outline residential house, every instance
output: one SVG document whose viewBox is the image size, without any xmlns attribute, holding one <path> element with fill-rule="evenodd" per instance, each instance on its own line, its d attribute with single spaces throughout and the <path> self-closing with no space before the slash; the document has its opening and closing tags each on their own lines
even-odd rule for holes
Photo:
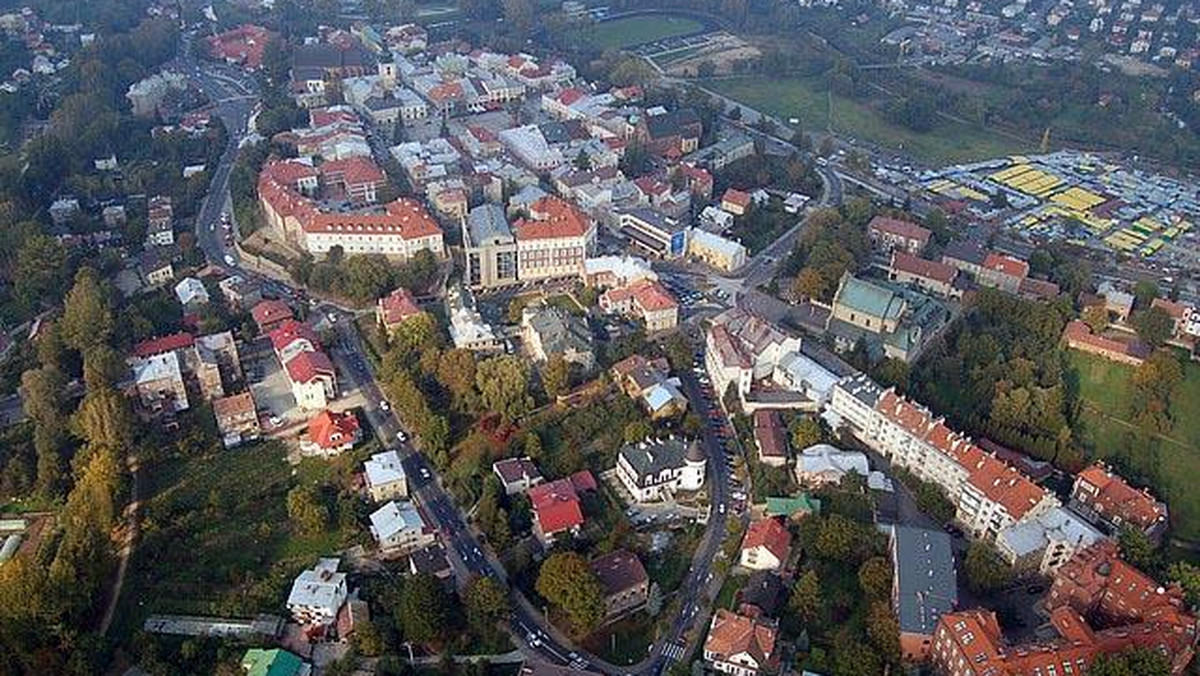
<svg viewBox="0 0 1200 676">
<path fill-rule="evenodd" d="M 189 364 L 198 383 L 202 395 L 207 399 L 225 396 L 226 384 L 241 380 L 242 376 L 239 353 L 232 332 L 227 331 L 197 337 L 194 342 L 194 360 Z"/>
<path fill-rule="evenodd" d="M 874 248 L 882 253 L 889 254 L 896 249 L 915 256 L 920 254 L 927 245 L 932 235 L 931 231 L 914 223 L 884 216 L 874 216 L 868 224 L 868 236 Z"/>
<path fill-rule="evenodd" d="M 405 321 L 422 313 L 420 308 L 411 292 L 401 286 L 385 296 L 377 300 L 376 307 L 376 318 L 379 325 L 386 331 L 389 336 Z"/>
<path fill-rule="evenodd" d="M 240 275 L 235 274 L 218 281 L 218 289 L 231 309 L 239 312 L 250 310 L 263 300 L 261 285 L 257 281 L 249 280 Z"/>
<path fill-rule="evenodd" d="M 720 206 L 723 211 L 734 216 L 744 216 L 750 208 L 753 202 L 752 197 L 749 193 L 733 188 L 729 188 L 723 195 L 721 201 Z"/>
<path fill-rule="evenodd" d="M 1114 531 L 1127 527 L 1132 527 L 1156 539 L 1161 536 L 1169 523 L 1168 506 L 1153 496 L 1148 489 L 1136 489 L 1105 465 L 1095 464 L 1080 472 L 1076 477 L 1071 494 L 1070 504 L 1084 516 Z"/>
<path fill-rule="evenodd" d="M 740 615 L 720 607 L 713 616 L 703 648 L 703 660 L 716 671 L 737 676 L 755 676 L 777 673 L 779 665 L 779 656 L 776 649 L 777 631 L 775 626 L 762 619 Z"/>
<path fill-rule="evenodd" d="M 260 334 L 266 334 L 276 329 L 286 322 L 293 319 L 293 314 L 291 308 L 281 300 L 272 299 L 262 301 L 253 306 L 251 314 L 258 328 Z"/>
<path fill-rule="evenodd" d="M 382 502 L 386 500 L 407 498 L 409 491 L 406 473 L 398 453 L 393 449 L 374 454 L 364 462 L 364 473 L 366 486 L 368 494 L 374 502 Z"/>
<path fill-rule="evenodd" d="M 925 662 L 929 657 L 937 624 L 941 616 L 954 610 L 957 604 L 957 569 L 950 536 L 940 531 L 908 526 L 892 526 L 889 541 L 889 551 L 893 569 L 891 603 L 899 625 L 901 655 L 906 662 L 917 663 Z"/>
<path fill-rule="evenodd" d="M 724 393 L 732 383 L 744 409 L 753 410 L 760 407 L 777 408 L 794 407 L 802 404 L 804 397 L 796 393 L 779 393 L 779 387 L 771 380 L 778 366 L 787 354 L 800 352 L 801 341 L 758 316 L 741 308 L 733 308 L 722 313 L 713 319 L 706 337 L 705 364 L 715 392 Z M 760 392 L 769 391 L 773 393 L 764 402 Z"/>
<path fill-rule="evenodd" d="M 974 240 L 958 240 L 946 245 L 941 258 L 941 262 L 952 266 L 974 279 L 978 277 L 988 253 L 981 242 Z"/>
<path fill-rule="evenodd" d="M 1036 572 L 1043 575 L 1051 575 L 1078 551 L 1101 540 L 1104 536 L 1073 511 L 1062 507 L 1055 507 L 1017 522 L 998 532 L 996 539 L 996 551 L 1017 571 Z"/>
<path fill-rule="evenodd" d="M 641 608 L 645 605 L 648 599 L 650 582 L 646 570 L 636 555 L 628 550 L 619 549 L 592 560 L 589 566 L 599 582 L 603 591 L 605 610 L 605 618 L 610 621 Z"/>
<path fill-rule="evenodd" d="M 535 463 L 528 456 L 518 458 L 506 458 L 493 463 L 493 472 L 499 479 L 505 489 L 506 495 L 514 495 L 527 492 L 532 488 L 543 482 L 543 477 Z"/>
<path fill-rule="evenodd" d="M 678 322 L 679 304 L 667 289 L 657 280 L 643 279 L 627 286 L 609 289 L 602 294 L 599 300 L 600 308 L 605 312 L 637 317 L 643 321 L 647 332 L 651 334 L 676 328 Z"/>
<path fill-rule="evenodd" d="M 1023 280 L 1028 277 L 1029 269 L 1028 263 L 1014 257 L 992 252 L 988 254 L 981 265 L 976 281 L 982 286 L 996 288 L 1012 294 L 1019 293 Z"/>
<path fill-rule="evenodd" d="M 653 270 L 649 262 L 644 259 L 628 255 L 610 255 L 590 258 L 586 259 L 582 278 L 585 285 L 598 288 L 612 288 L 628 286 L 642 280 L 657 280 L 658 276 Z"/>
<path fill-rule="evenodd" d="M 946 263 L 932 261 L 909 254 L 901 250 L 893 250 L 889 272 L 889 279 L 894 282 L 912 286 L 923 292 L 945 297 L 961 297 L 962 289 L 955 284 L 960 270 Z"/>
<path fill-rule="evenodd" d="M 288 609 L 297 623 L 308 627 L 326 628 L 333 624 L 341 607 L 347 601 L 348 591 L 346 574 L 337 571 L 341 561 L 336 558 L 321 558 L 313 568 L 302 571 L 295 579 L 286 603 Z"/>
<path fill-rule="evenodd" d="M 780 570 L 787 561 L 791 546 L 791 535 L 784 524 L 777 518 L 763 518 L 750 523 L 742 542 L 740 550 L 739 563 L 742 567 L 752 570 Z"/>
<path fill-rule="evenodd" d="M 387 556 L 399 556 L 425 547 L 435 542 L 435 534 L 425 521 L 419 510 L 409 501 L 392 501 L 388 502 L 369 515 L 371 533 L 382 553 Z"/>
<path fill-rule="evenodd" d="M 218 431 L 226 448 L 234 447 L 245 441 L 257 439 L 261 433 L 260 423 L 254 399 L 250 391 L 215 399 L 211 403 Z"/>
<path fill-rule="evenodd" d="M 569 479 L 560 479 L 555 481 L 536 485 L 529 489 L 528 493 L 533 513 L 533 535 L 545 547 L 550 546 L 558 536 L 564 533 L 577 534 L 585 521 L 580 500 L 573 482 Z"/>
<path fill-rule="evenodd" d="M 413 575 L 428 575 L 440 581 L 444 587 L 453 588 L 454 580 L 454 572 L 443 545 L 436 542 L 425 547 L 409 552 L 409 572 Z"/>
<path fill-rule="evenodd" d="M 330 359 L 324 352 L 313 350 L 303 350 L 284 363 L 291 386 L 293 397 L 300 408 L 306 410 L 316 410 L 325 408 L 337 395 L 337 387 L 336 372 Z"/>
<path fill-rule="evenodd" d="M 734 214 L 721 208 L 712 205 L 706 207 L 700 212 L 699 219 L 700 229 L 706 232 L 717 234 L 723 233 L 733 227 L 734 223 Z"/>
<path fill-rule="evenodd" d="M 621 484 L 628 492 L 634 501 L 641 503 L 662 500 L 679 491 L 692 492 L 699 490 L 704 484 L 707 459 L 698 441 L 689 442 L 672 437 L 664 439 L 655 439 L 624 445 L 617 454 L 616 475 Z"/>
<path fill-rule="evenodd" d="M 844 451 L 827 444 L 816 444 L 805 449 L 798 454 L 796 464 L 796 476 L 799 484 L 811 488 L 817 488 L 827 485 L 838 485 L 847 474 L 854 473 L 865 479 L 869 473 L 868 459 L 864 453 L 857 451 Z"/>
<path fill-rule="evenodd" d="M 361 428 L 356 415 L 350 411 L 340 413 L 324 410 L 309 421 L 307 429 L 307 439 L 301 442 L 301 450 L 307 454 L 328 457 L 350 450 L 361 438 Z"/>
<path fill-rule="evenodd" d="M 187 277 L 180 281 L 174 288 L 174 292 L 178 300 L 183 307 L 185 313 L 196 313 L 211 301 L 206 288 L 200 280 L 193 277 Z"/>
<path fill-rule="evenodd" d="M 741 612 L 748 616 L 757 617 L 776 617 L 783 608 L 787 590 L 783 581 L 777 572 L 766 570 L 754 571 L 749 575 L 745 584 L 737 594 L 737 605 Z"/>
<path fill-rule="evenodd" d="M 1121 340 L 1092 332 L 1091 328 L 1084 322 L 1072 319 L 1065 327 L 1062 340 L 1066 347 L 1099 356 L 1110 361 L 1138 367 L 1149 356 L 1150 352 L 1146 345 L 1135 339 Z"/>
<path fill-rule="evenodd" d="M 133 366 L 133 376 L 136 390 L 143 408 L 153 414 L 163 411 L 174 412 L 182 411 L 189 408 L 189 402 L 179 359 L 175 352 L 165 352 L 140 361 Z"/>
<path fill-rule="evenodd" d="M 787 464 L 788 456 L 788 445 L 785 430 L 780 419 L 778 411 L 770 409 L 760 409 L 753 413 L 755 443 L 758 450 L 759 460 L 763 464 L 774 467 L 782 467 Z"/>
<path fill-rule="evenodd" d="M 555 306 L 524 307 L 521 323 L 522 340 L 530 355 L 537 361 L 546 361 L 553 355 L 560 355 L 568 362 L 578 365 L 586 371 L 590 371 L 595 365 L 595 357 L 590 330 L 580 319 Z"/>
<path fill-rule="evenodd" d="M 506 344 L 496 333 L 492 326 L 486 322 L 476 308 L 473 295 L 468 288 L 457 282 L 449 287 L 446 294 L 446 308 L 449 319 L 449 331 L 454 347 L 481 353 L 493 353 L 503 351 Z"/>
<path fill-rule="evenodd" d="M 143 251 L 138 257 L 137 266 L 139 275 L 147 287 L 154 288 L 168 283 L 174 279 L 173 252 L 168 249 L 151 249 Z"/>
<path fill-rule="evenodd" d="M 669 365 L 665 359 L 648 360 L 640 355 L 633 355 L 612 366 L 613 378 L 626 394 L 632 398 L 641 402 L 654 420 L 675 417 L 687 410 L 688 402 L 675 381 L 667 376 Z"/>
</svg>

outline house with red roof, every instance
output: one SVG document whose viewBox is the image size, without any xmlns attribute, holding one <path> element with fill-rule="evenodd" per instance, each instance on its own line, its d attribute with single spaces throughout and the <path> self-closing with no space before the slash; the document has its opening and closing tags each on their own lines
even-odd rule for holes
<svg viewBox="0 0 1200 676">
<path fill-rule="evenodd" d="M 292 319 L 288 319 L 268 333 L 268 337 L 281 364 L 284 364 L 297 354 L 306 351 L 315 351 L 320 349 L 320 341 L 314 330 L 307 324 Z"/>
<path fill-rule="evenodd" d="M 595 225 L 590 217 L 573 205 L 558 197 L 548 196 L 537 200 L 529 206 L 527 217 L 517 219 L 512 225 L 517 247 L 518 268 L 522 280 L 537 280 L 580 276 L 584 269 L 584 262 L 595 246 L 596 232 Z"/>
<path fill-rule="evenodd" d="M 728 188 L 722 197 L 721 204 L 721 209 L 735 216 L 744 216 L 752 203 L 752 197 L 749 193 L 733 188 Z"/>
<path fill-rule="evenodd" d="M 1021 283 L 1029 275 L 1029 266 L 1027 262 L 1008 255 L 992 252 L 986 256 L 978 274 L 976 281 L 982 286 L 1000 289 L 1009 293 L 1017 294 L 1020 290 Z"/>
<path fill-rule="evenodd" d="M 533 534 L 544 547 L 549 547 L 557 537 L 565 533 L 577 534 L 585 521 L 580 500 L 573 481 L 568 478 L 533 486 L 528 493 L 533 512 Z"/>
<path fill-rule="evenodd" d="M 328 161 L 320 165 L 319 169 L 325 188 L 338 191 L 354 204 L 371 204 L 376 203 L 379 191 L 387 185 L 387 179 L 383 170 L 369 157 L 354 156 L 346 158 Z"/>
<path fill-rule="evenodd" d="M 744 616 L 722 608 L 717 610 L 711 621 L 709 631 L 703 646 L 703 658 L 715 671 L 736 676 L 756 676 L 778 672 L 781 658 L 776 648 L 777 629 L 774 623 L 761 618 Z"/>
<path fill-rule="evenodd" d="M 868 236 L 874 248 L 878 251 L 889 254 L 893 251 L 898 249 L 915 256 L 919 254 L 928 243 L 932 235 L 931 231 L 912 222 L 883 216 L 874 216 L 868 225 Z"/>
<path fill-rule="evenodd" d="M 185 352 L 192 351 L 194 357 L 194 349 L 195 339 L 191 333 L 183 332 L 179 332 L 169 335 L 146 340 L 139 343 L 134 346 L 131 359 L 142 360 L 169 352 Z M 182 353 L 180 357 L 186 357 Z"/>
<path fill-rule="evenodd" d="M 377 321 L 389 335 L 405 321 L 422 313 L 420 308 L 411 292 L 401 286 L 387 295 L 377 300 L 376 315 Z"/>
<path fill-rule="evenodd" d="M 1079 320 L 1071 320 L 1064 329 L 1062 341 L 1069 348 L 1100 356 L 1110 361 L 1136 366 L 1140 365 L 1150 354 L 1148 347 L 1135 338 L 1120 340 L 1103 335 L 1094 333 L 1087 324 Z"/>
<path fill-rule="evenodd" d="M 214 57 L 223 60 L 227 63 L 241 66 L 247 70 L 256 70 L 261 67 L 265 47 L 271 38 L 271 34 L 266 28 L 250 24 L 246 24 L 210 37 L 208 41 L 210 52 Z"/>
<path fill-rule="evenodd" d="M 293 317 L 292 309 L 283 301 L 275 299 L 268 299 L 257 304 L 251 309 L 251 314 L 261 334 L 268 333 Z"/>
<path fill-rule="evenodd" d="M 1071 495 L 1071 506 L 1086 518 L 1116 531 L 1128 526 L 1135 528 L 1154 538 L 1160 537 L 1169 523 L 1168 506 L 1158 499 L 1147 489 L 1136 489 L 1104 464 L 1095 464 L 1083 470 L 1076 476 Z"/>
<path fill-rule="evenodd" d="M 955 284 L 959 274 L 958 268 L 942 262 L 924 259 L 901 250 L 893 250 L 889 270 L 889 279 L 895 282 L 915 287 L 922 291 L 944 297 L 962 297 L 962 288 Z"/>
<path fill-rule="evenodd" d="M 337 397 L 337 381 L 336 372 L 330 358 L 322 351 L 301 351 L 283 364 L 290 382 L 292 393 L 297 404 L 301 409 L 314 410 L 325 408 L 329 402 Z"/>
<path fill-rule="evenodd" d="M 306 454 L 328 457 L 350 450 L 361 438 L 361 427 L 356 415 L 350 411 L 336 413 L 329 410 L 323 410 L 309 421 L 307 428 L 307 436 L 300 444 L 301 450 Z"/>
<path fill-rule="evenodd" d="M 672 329 L 677 326 L 679 304 L 671 293 L 657 280 L 643 278 L 623 287 L 619 287 L 606 290 L 599 299 L 600 308 L 607 313 L 615 313 L 640 319 L 644 322 L 648 333 L 653 333 Z"/>
<path fill-rule="evenodd" d="M 740 565 L 751 570 L 778 570 L 787 562 L 791 543 L 791 534 L 778 518 L 764 518 L 751 523 L 742 542 L 739 561 Z"/>
</svg>

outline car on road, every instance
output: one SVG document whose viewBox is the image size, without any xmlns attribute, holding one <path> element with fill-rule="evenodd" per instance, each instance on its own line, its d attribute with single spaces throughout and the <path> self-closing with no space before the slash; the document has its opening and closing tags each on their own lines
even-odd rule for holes
<svg viewBox="0 0 1200 676">
<path fill-rule="evenodd" d="M 385 412 L 390 411 L 390 405 L 387 400 L 380 400 L 379 404 L 379 408 Z"/>
<path fill-rule="evenodd" d="M 232 255 L 226 254 L 224 257 L 224 261 L 227 266 L 234 267 L 236 266 L 236 262 Z"/>
<path fill-rule="evenodd" d="M 431 474 L 427 468 L 422 467 L 419 472 L 422 478 L 426 480 L 431 480 Z"/>
<path fill-rule="evenodd" d="M 336 323 L 338 320 L 336 313 L 331 312 L 327 314 L 327 318 L 330 323 Z"/>
<path fill-rule="evenodd" d="M 396 432 L 396 439 L 402 443 L 407 441 L 407 436 L 403 430 Z"/>
<path fill-rule="evenodd" d="M 270 424 L 274 427 L 279 427 L 282 423 L 282 419 L 276 415 L 272 415 L 269 419 Z"/>
</svg>

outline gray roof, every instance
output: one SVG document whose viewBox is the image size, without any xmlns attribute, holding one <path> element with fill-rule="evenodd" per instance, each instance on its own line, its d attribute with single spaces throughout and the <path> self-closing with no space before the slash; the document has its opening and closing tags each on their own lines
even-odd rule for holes
<svg viewBox="0 0 1200 676">
<path fill-rule="evenodd" d="M 1036 518 L 1023 521 L 1001 530 L 997 535 L 997 540 L 1019 557 L 1035 554 L 1047 546 L 1052 541 L 1070 543 L 1077 547 L 1086 547 L 1102 539 L 1103 535 L 1074 512 L 1062 507 L 1057 507 L 1041 514 Z"/>
<path fill-rule="evenodd" d="M 665 470 L 683 467 L 690 448 L 693 445 L 681 439 L 668 438 L 659 440 L 651 440 L 623 446 L 619 453 L 637 474 L 639 478 L 648 477 L 655 477 Z"/>
<path fill-rule="evenodd" d="M 486 246 L 490 245 L 512 243 L 514 238 L 504 211 L 499 205 L 488 203 L 476 207 L 470 210 L 467 221 L 467 231 L 471 246 Z"/>
<path fill-rule="evenodd" d="M 581 320 L 556 307 L 547 306 L 534 310 L 529 320 L 530 327 L 539 335 L 545 355 L 558 354 L 565 354 L 570 351 L 581 353 L 592 353 L 591 335 L 588 329 Z"/>
<path fill-rule="evenodd" d="M 844 390 L 867 406 L 874 408 L 882 394 L 882 390 L 870 377 L 865 374 L 860 373 L 851 377 L 843 379 L 839 385 Z"/>
<path fill-rule="evenodd" d="M 898 620 L 901 631 L 931 636 L 941 615 L 952 611 L 957 603 L 957 590 L 956 571 L 951 538 L 941 531 L 905 526 L 895 526 L 892 536 L 892 555 L 898 593 Z"/>
<path fill-rule="evenodd" d="M 619 211 L 619 213 L 632 216 L 654 228 L 663 232 L 672 233 L 682 231 L 688 228 L 688 224 L 684 220 L 672 218 L 655 210 L 641 207 Z"/>
</svg>

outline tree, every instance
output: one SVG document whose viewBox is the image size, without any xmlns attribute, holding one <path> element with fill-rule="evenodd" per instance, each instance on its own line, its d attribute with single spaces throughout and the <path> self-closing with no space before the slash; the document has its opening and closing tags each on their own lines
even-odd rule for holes
<svg viewBox="0 0 1200 676">
<path fill-rule="evenodd" d="M 1155 546 L 1146 534 L 1137 528 L 1127 525 L 1120 529 L 1117 537 L 1122 558 L 1131 565 L 1142 570 L 1151 570 L 1157 567 L 1159 559 Z"/>
<path fill-rule="evenodd" d="M 792 284 L 792 293 L 797 297 L 803 299 L 824 299 L 829 292 L 828 284 L 818 269 L 811 267 L 804 267 L 797 275 Z"/>
<path fill-rule="evenodd" d="M 653 433 L 653 428 L 649 422 L 640 419 L 631 422 L 626 425 L 623 431 L 623 438 L 626 444 L 634 444 L 643 441 Z"/>
<path fill-rule="evenodd" d="M 872 603 L 866 621 L 866 628 L 868 637 L 872 645 L 890 662 L 897 662 L 900 657 L 899 630 L 898 621 L 888 601 L 884 600 L 877 600 Z"/>
<path fill-rule="evenodd" d="M 892 589 L 892 567 L 889 561 L 883 557 L 876 556 L 868 559 L 859 567 L 858 576 L 859 585 L 868 598 L 875 599 L 886 599 L 890 596 Z"/>
<path fill-rule="evenodd" d="M 131 447 L 134 435 L 133 418 L 127 399 L 109 385 L 89 389 L 73 418 L 77 434 L 91 446 L 103 446 L 123 453 Z"/>
<path fill-rule="evenodd" d="M 445 632 L 448 621 L 448 608 L 451 602 L 439 581 L 429 574 L 420 574 L 406 579 L 397 609 L 399 623 L 407 640 L 422 644 L 436 642 Z"/>
<path fill-rule="evenodd" d="M 797 581 L 793 588 L 789 597 L 787 606 L 789 613 L 805 624 L 810 624 L 816 621 L 822 612 L 823 604 L 820 581 L 815 570 L 807 570 Z"/>
<path fill-rule="evenodd" d="M 822 441 L 824 434 L 820 423 L 815 417 L 804 416 L 794 420 L 789 429 L 792 448 L 799 452 Z"/>
<path fill-rule="evenodd" d="M 1109 324 L 1109 317 L 1107 309 L 1100 305 L 1092 305 L 1083 309 L 1080 318 L 1094 333 L 1098 333 L 1106 329 Z"/>
<path fill-rule="evenodd" d="M 34 444 L 37 457 L 37 481 L 40 489 L 47 495 L 57 494 L 64 478 L 62 451 L 65 445 L 67 431 L 63 414 L 61 394 L 65 390 L 66 382 L 61 372 L 52 366 L 24 371 L 21 380 L 21 392 L 24 412 L 34 423 Z"/>
<path fill-rule="evenodd" d="M 533 0 L 503 0 L 503 9 L 505 22 L 516 36 L 523 39 L 528 37 L 532 31 L 534 24 L 534 18 L 535 10 Z"/>
<path fill-rule="evenodd" d="M 1156 349 L 1162 346 L 1172 336 L 1174 329 L 1174 321 L 1166 311 L 1158 307 L 1151 307 L 1135 314 L 1132 320 L 1134 327 L 1137 331 L 1139 338 L 1151 348 Z"/>
<path fill-rule="evenodd" d="M 964 563 L 964 570 L 969 588 L 976 593 L 987 593 L 1001 589 L 1010 584 L 1013 574 L 1011 567 L 1003 560 L 993 546 L 981 540 L 975 540 L 969 545 Z"/>
<path fill-rule="evenodd" d="M 1149 309 L 1151 307 L 1153 300 L 1159 296 L 1159 289 L 1155 282 L 1147 280 L 1140 280 L 1134 285 L 1133 294 L 1136 308 L 1143 310 Z"/>
<path fill-rule="evenodd" d="M 525 454 L 535 461 L 542 456 L 543 450 L 543 444 L 540 436 L 536 430 L 531 430 L 525 435 L 524 446 L 524 450 Z"/>
<path fill-rule="evenodd" d="M 74 285 L 65 299 L 63 316 L 60 324 L 66 344 L 82 353 L 100 345 L 108 343 L 111 338 L 113 323 L 112 313 L 106 293 L 95 271 L 88 267 L 83 267 L 76 275 Z"/>
<path fill-rule="evenodd" d="M 52 237 L 46 235 L 38 234 L 26 239 L 17 254 L 13 276 L 14 289 L 17 296 L 27 308 L 35 308 L 42 302 L 57 300 L 61 295 L 67 272 L 67 256 L 62 244 Z"/>
<path fill-rule="evenodd" d="M 541 596 L 564 612 L 575 630 L 581 634 L 589 633 L 597 627 L 603 619 L 605 610 L 603 592 L 599 581 L 585 559 L 575 552 L 557 552 L 548 557 L 540 568 L 535 589 Z"/>
<path fill-rule="evenodd" d="M 449 391 L 457 404 L 468 404 L 475 394 L 475 373 L 476 367 L 474 355 L 468 350 L 456 348 L 441 353 L 436 376 L 439 383 Z"/>
<path fill-rule="evenodd" d="M 464 603 L 467 617 L 472 626 L 480 629 L 494 625 L 506 616 L 511 608 L 506 591 L 500 584 L 491 578 L 481 576 L 472 578 L 464 592 Z"/>
<path fill-rule="evenodd" d="M 1194 608 L 1200 605 L 1200 567 L 1185 561 L 1178 561 L 1170 566 L 1168 573 L 1168 578 L 1171 582 L 1179 584 L 1185 593 L 1189 604 Z"/>
<path fill-rule="evenodd" d="M 528 370 L 523 360 L 511 355 L 500 355 L 480 362 L 476 369 L 476 384 L 481 396 L 481 402 L 486 410 L 499 414 L 503 422 L 511 422 L 533 409 L 533 401 L 528 392 Z"/>
<path fill-rule="evenodd" d="M 394 328 L 391 337 L 391 343 L 408 353 L 418 353 L 427 347 L 436 345 L 437 333 L 437 323 L 432 314 L 424 311 L 406 319 Z"/>
<path fill-rule="evenodd" d="M 319 534 L 327 528 L 330 516 L 327 508 L 321 501 L 317 489 L 311 486 L 296 486 L 289 491 L 286 499 L 288 517 L 299 529 L 302 534 L 309 536 Z"/>
<path fill-rule="evenodd" d="M 1138 648 L 1115 654 L 1105 654 L 1099 655 L 1089 668 L 1087 672 L 1088 676 L 1167 676 L 1171 673 L 1171 668 L 1165 657 L 1160 653 L 1150 648 Z"/>
<path fill-rule="evenodd" d="M 647 600 L 645 606 L 645 610 L 650 617 L 656 617 L 661 613 L 663 601 L 661 590 L 657 582 L 652 582 L 649 588 Z"/>
<path fill-rule="evenodd" d="M 875 676 L 884 673 L 882 661 L 879 655 L 871 646 L 856 640 L 839 642 L 834 650 L 833 665 L 833 676 Z"/>
<path fill-rule="evenodd" d="M 570 384 L 570 363 L 560 354 L 555 354 L 550 356 L 543 368 L 541 374 L 542 381 L 547 397 L 552 401 L 569 390 Z"/>
<path fill-rule="evenodd" d="M 819 523 L 815 545 L 815 552 L 820 558 L 831 561 L 839 561 L 843 562 L 851 560 L 858 550 L 861 542 L 859 530 L 856 523 L 841 514 L 832 514 L 827 517 L 822 518 Z"/>
</svg>

